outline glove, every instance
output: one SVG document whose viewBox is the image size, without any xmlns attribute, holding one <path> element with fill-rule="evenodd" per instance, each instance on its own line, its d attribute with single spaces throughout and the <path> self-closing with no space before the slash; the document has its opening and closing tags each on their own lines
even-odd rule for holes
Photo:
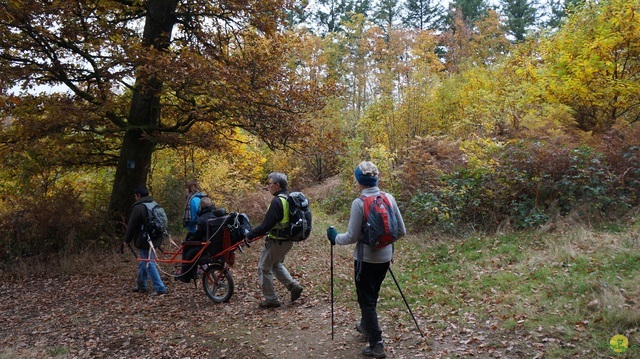
<svg viewBox="0 0 640 359">
<path fill-rule="evenodd" d="M 327 228 L 327 237 L 331 244 L 334 245 L 335 245 L 335 238 L 337 237 L 338 233 L 336 229 L 332 226 L 331 226 Z"/>
</svg>

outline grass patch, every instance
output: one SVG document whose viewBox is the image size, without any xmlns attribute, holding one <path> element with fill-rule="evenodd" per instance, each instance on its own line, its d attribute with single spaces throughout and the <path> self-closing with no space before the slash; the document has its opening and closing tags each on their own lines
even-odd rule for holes
<svg viewBox="0 0 640 359">
<path fill-rule="evenodd" d="M 505 333 L 524 332 L 541 348 L 545 348 L 545 357 L 560 358 L 578 355 L 594 356 L 608 356 L 614 354 L 608 346 L 609 339 L 616 334 L 626 334 L 632 346 L 625 355 L 640 354 L 635 334 L 640 327 L 639 293 L 640 257 L 635 230 L 624 230 L 618 225 L 595 230 L 579 227 L 553 234 L 524 233 L 496 236 L 475 236 L 467 238 L 450 238 L 428 243 L 417 240 L 406 240 L 398 244 L 394 266 L 398 280 L 408 284 L 405 295 L 411 298 L 410 304 L 421 309 L 420 315 L 446 326 L 445 322 L 459 328 L 471 325 L 470 317 L 495 324 L 498 331 Z"/>
<path fill-rule="evenodd" d="M 70 349 L 66 347 L 54 347 L 47 350 L 47 354 L 52 357 L 66 356 L 67 355 L 70 353 Z"/>
</svg>

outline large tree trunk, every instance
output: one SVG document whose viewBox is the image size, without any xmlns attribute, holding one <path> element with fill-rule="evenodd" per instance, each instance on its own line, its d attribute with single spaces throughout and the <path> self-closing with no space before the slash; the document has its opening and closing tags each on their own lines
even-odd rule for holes
<svg viewBox="0 0 640 359">
<path fill-rule="evenodd" d="M 146 184 L 152 155 L 155 145 L 151 137 L 145 132 L 150 130 L 159 123 L 161 114 L 160 99 L 162 88 L 162 83 L 152 75 L 143 75 L 137 74 L 128 119 L 129 126 L 126 130 L 123 141 L 112 190 L 110 202 L 110 209 L 114 219 L 119 223 L 125 224 L 124 219 L 128 216 L 130 207 L 134 203 L 133 190 L 136 186 Z M 160 50 L 166 50 L 170 43 L 171 33 L 176 21 L 175 12 L 177 5 L 177 0 L 150 0 L 147 5 L 147 12 L 143 37 L 143 46 Z M 125 226 L 118 226 L 117 230 L 122 230 Z"/>
<path fill-rule="evenodd" d="M 126 223 L 125 219 L 129 212 L 130 206 L 134 203 L 133 191 L 136 186 L 145 184 L 149 170 L 154 144 L 147 139 L 143 139 L 141 130 L 132 129 L 127 131 L 124 137 L 111 194 L 110 209 L 114 215 L 114 219 L 120 224 Z M 118 225 L 118 231 L 122 230 L 125 227 Z"/>
</svg>

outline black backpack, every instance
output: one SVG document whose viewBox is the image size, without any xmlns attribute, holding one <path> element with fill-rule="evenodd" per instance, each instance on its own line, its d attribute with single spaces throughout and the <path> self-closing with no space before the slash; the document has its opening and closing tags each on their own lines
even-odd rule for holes
<svg viewBox="0 0 640 359">
<path fill-rule="evenodd" d="M 147 209 L 147 222 L 144 226 L 144 230 L 151 240 L 153 245 L 157 247 L 161 245 L 163 240 L 168 234 L 167 230 L 168 228 L 168 218 L 164 209 L 156 202 L 153 201 L 148 203 L 143 203 Z"/>
<path fill-rule="evenodd" d="M 248 216 L 244 213 L 225 213 L 224 215 L 217 217 L 213 217 L 207 220 L 206 225 L 206 240 L 211 242 L 210 249 L 210 254 L 216 254 L 225 249 L 226 245 L 232 245 L 244 240 L 252 228 Z M 225 232 L 229 231 L 229 237 L 230 243 L 226 244 L 224 242 Z"/>
<path fill-rule="evenodd" d="M 310 209 L 308 200 L 302 192 L 292 192 L 288 195 L 282 194 L 278 196 L 286 200 L 289 208 L 289 226 L 278 230 L 277 236 L 286 240 L 299 241 L 306 240 L 310 235 L 312 227 L 312 214 Z"/>
</svg>

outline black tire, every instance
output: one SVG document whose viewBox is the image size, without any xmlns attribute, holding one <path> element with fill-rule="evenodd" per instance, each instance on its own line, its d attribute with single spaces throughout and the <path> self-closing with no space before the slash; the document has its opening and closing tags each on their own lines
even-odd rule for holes
<svg viewBox="0 0 640 359">
<path fill-rule="evenodd" d="M 228 302 L 233 294 L 234 286 L 233 278 L 228 268 L 218 265 L 214 265 L 207 268 L 203 274 L 202 283 L 205 292 L 212 301 L 219 303 Z"/>
</svg>

